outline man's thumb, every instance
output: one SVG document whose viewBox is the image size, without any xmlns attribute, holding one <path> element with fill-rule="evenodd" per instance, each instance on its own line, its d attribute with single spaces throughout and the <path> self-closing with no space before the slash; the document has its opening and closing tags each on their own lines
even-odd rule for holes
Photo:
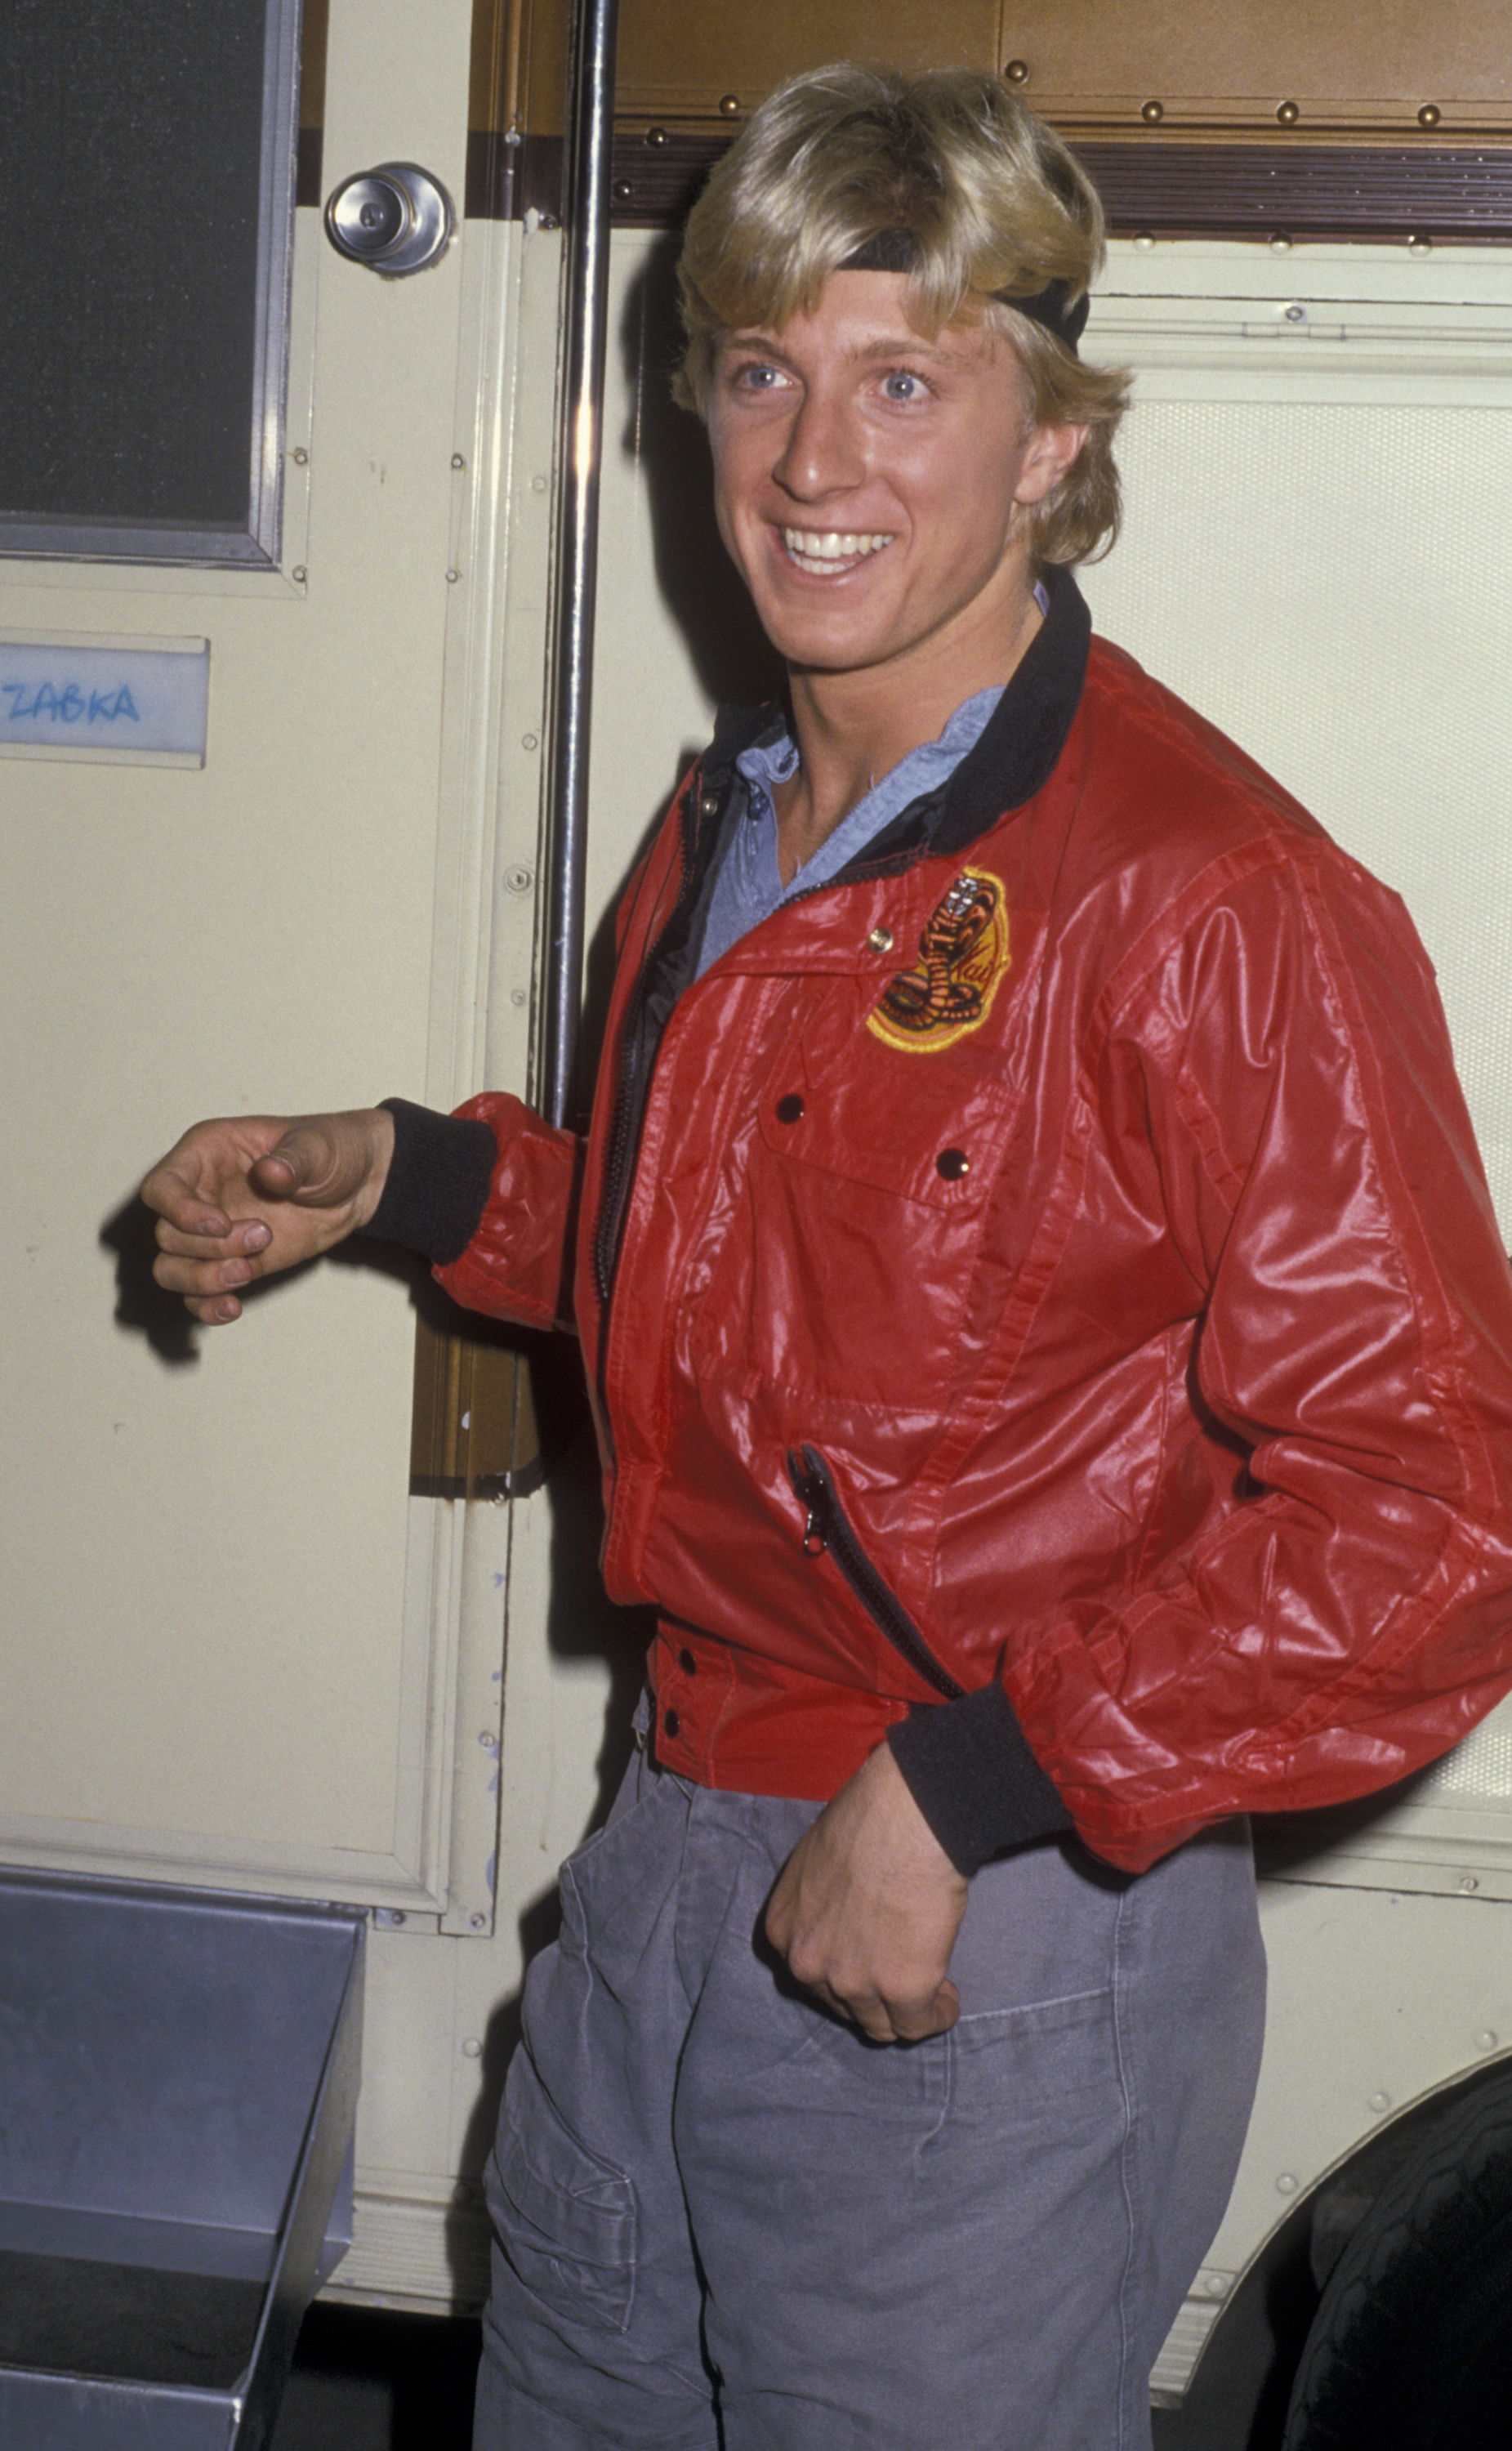
<svg viewBox="0 0 1512 2451">
<path fill-rule="evenodd" d="M 254 1188 L 265 1197 L 287 1200 L 305 1206 L 331 1206 L 351 1196 L 363 1178 L 362 1163 L 342 1147 L 338 1136 L 322 1123 L 301 1124 L 290 1128 L 273 1148 L 258 1161 L 250 1172 Z"/>
</svg>

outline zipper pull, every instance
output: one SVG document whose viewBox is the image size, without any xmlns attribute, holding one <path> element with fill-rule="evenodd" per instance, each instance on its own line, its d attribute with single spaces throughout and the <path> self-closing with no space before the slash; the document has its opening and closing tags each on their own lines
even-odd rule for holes
<svg viewBox="0 0 1512 2451">
<path fill-rule="evenodd" d="M 805 1509 L 806 1517 L 802 1544 L 806 1556 L 821 1555 L 828 1546 L 827 1526 L 831 1512 L 829 1489 L 824 1475 L 808 1461 L 813 1450 L 789 1449 L 786 1459 L 787 1468 L 795 1493 Z"/>
</svg>

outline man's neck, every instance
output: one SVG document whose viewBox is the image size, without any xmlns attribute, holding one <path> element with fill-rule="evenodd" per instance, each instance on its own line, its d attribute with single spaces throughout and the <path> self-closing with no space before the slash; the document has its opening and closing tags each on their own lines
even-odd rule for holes
<svg viewBox="0 0 1512 2451">
<path fill-rule="evenodd" d="M 790 670 L 790 692 L 799 761 L 795 774 L 775 793 L 779 873 L 786 887 L 872 788 L 917 746 L 937 738 L 958 707 L 982 689 L 1006 686 L 1041 624 L 1039 607 L 1028 590 L 1010 642 L 987 641 L 975 657 L 921 656 L 906 676 L 892 662 L 859 672 Z"/>
</svg>

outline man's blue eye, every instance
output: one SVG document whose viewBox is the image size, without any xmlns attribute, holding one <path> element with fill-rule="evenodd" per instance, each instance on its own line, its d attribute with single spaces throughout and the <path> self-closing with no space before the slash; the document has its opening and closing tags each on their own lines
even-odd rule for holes
<svg viewBox="0 0 1512 2451">
<path fill-rule="evenodd" d="M 884 379 L 885 395 L 893 400 L 907 401 L 916 397 L 919 388 L 918 378 L 910 373 L 895 370 Z"/>
</svg>

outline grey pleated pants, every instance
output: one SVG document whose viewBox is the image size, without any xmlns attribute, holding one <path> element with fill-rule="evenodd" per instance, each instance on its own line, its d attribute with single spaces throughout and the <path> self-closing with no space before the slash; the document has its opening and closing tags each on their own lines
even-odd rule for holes
<svg viewBox="0 0 1512 2451">
<path fill-rule="evenodd" d="M 1149 2446 L 1149 2369 L 1222 2215 L 1242 2143 L 1259 2061 L 1265 1983 L 1247 1830 L 1230 1823 L 1134 1880 L 1107 1873 L 1074 1845 L 1030 1848 L 977 1873 L 952 1963 L 963 2011 L 952 2032 L 913 2046 L 875 2047 L 823 2012 L 762 1951 L 757 1927 L 772 1883 L 816 1806 L 701 1790 L 636 1760 L 608 1824 L 562 1868 L 563 1934 L 533 1966 L 488 2188 L 496 2239 L 474 2451 L 1090 2451 Z"/>
</svg>

